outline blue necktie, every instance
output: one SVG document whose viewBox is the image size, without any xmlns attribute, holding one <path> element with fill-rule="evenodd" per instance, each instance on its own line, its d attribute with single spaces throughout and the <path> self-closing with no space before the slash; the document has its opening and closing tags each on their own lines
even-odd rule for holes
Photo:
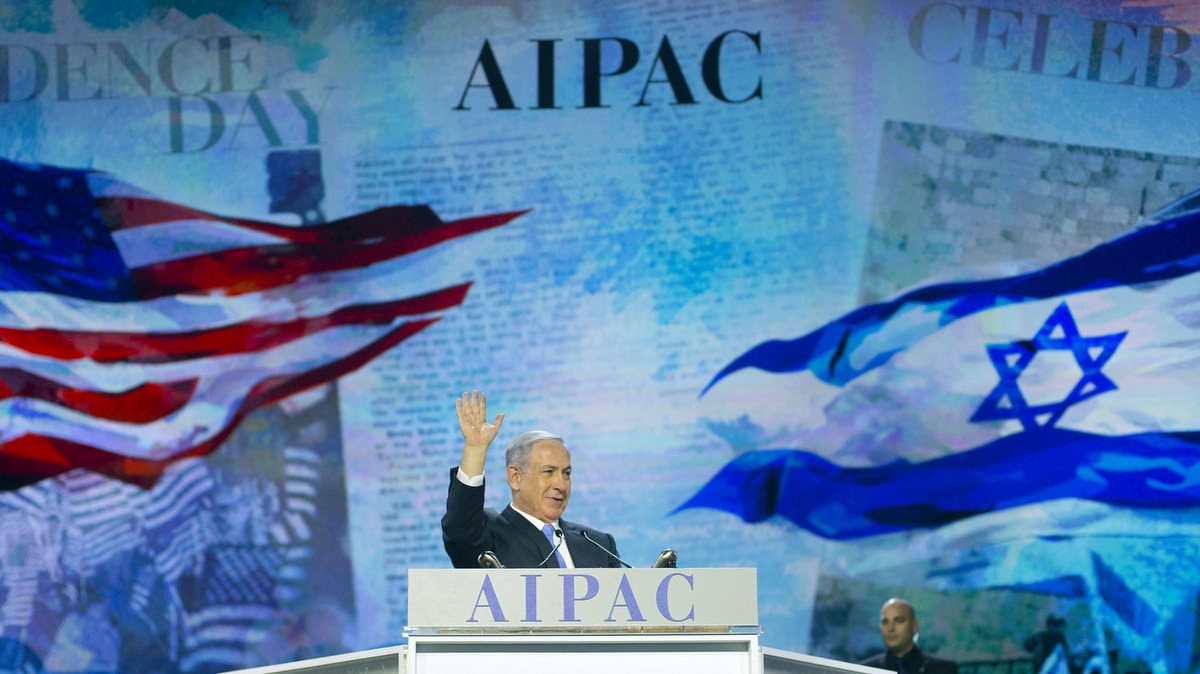
<svg viewBox="0 0 1200 674">
<path fill-rule="evenodd" d="M 555 535 L 555 527 L 551 524 L 547 523 L 542 527 L 542 531 L 553 547 L 557 545 L 558 541 Z M 559 568 L 567 568 L 567 565 L 561 551 L 561 549 L 556 547 L 554 551 L 558 561 Z"/>
</svg>

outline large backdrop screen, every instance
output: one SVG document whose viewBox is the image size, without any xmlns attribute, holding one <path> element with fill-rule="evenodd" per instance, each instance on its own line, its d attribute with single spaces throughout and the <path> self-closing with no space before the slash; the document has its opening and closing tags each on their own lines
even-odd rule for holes
<svg viewBox="0 0 1200 674">
<path fill-rule="evenodd" d="M 925 651 L 1028 674 L 1045 624 L 1062 622 L 1070 671 L 1185 673 L 1200 667 L 1200 214 L 1188 195 L 1200 185 L 1198 8 L 1169 0 L 998 0 L 976 4 L 925 0 L 532 2 L 13 0 L 0 14 L 0 670 L 66 673 L 215 672 L 402 643 L 410 568 L 448 568 L 439 528 L 450 470 L 462 453 L 453 400 L 475 389 L 506 419 L 487 464 L 489 506 L 505 506 L 503 445 L 534 427 L 562 435 L 572 451 L 575 487 L 567 517 L 612 532 L 626 561 L 646 567 L 668 546 L 690 567 L 757 567 L 763 645 L 856 662 L 881 649 L 877 608 L 897 594 L 916 604 Z"/>
</svg>

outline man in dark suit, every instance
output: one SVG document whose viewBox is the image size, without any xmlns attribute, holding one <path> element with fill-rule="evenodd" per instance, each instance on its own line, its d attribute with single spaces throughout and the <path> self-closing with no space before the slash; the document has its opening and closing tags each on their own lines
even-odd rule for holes
<svg viewBox="0 0 1200 674">
<path fill-rule="evenodd" d="M 863 661 L 859 664 L 893 671 L 903 674 L 958 674 L 958 667 L 956 663 L 924 653 L 916 646 L 915 639 L 921 625 L 915 615 L 915 610 L 909 602 L 899 598 L 893 598 L 885 602 L 880 612 L 880 629 L 887 650 Z"/>
<path fill-rule="evenodd" d="M 473 391 L 456 401 L 456 411 L 465 443 L 461 463 L 451 471 L 446 513 L 442 520 L 443 543 L 455 568 L 479 568 L 481 552 L 492 551 L 503 566 L 514 568 L 550 567 L 557 568 L 618 567 L 617 547 L 611 535 L 560 518 L 570 498 L 571 482 L 570 454 L 561 438 L 545 431 L 529 431 L 515 438 L 506 451 L 507 479 L 512 495 L 512 503 L 501 513 L 485 508 L 483 472 L 487 450 L 497 433 L 505 415 L 499 413 L 491 424 L 486 419 L 486 397 Z"/>
</svg>

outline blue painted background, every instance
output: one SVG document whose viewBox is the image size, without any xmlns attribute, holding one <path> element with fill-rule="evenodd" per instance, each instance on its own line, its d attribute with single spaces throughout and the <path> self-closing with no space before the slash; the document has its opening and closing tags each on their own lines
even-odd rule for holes
<svg viewBox="0 0 1200 674">
<path fill-rule="evenodd" d="M 681 566 L 757 566 L 764 645 L 854 661 L 880 649 L 875 612 L 887 597 L 902 593 L 918 605 L 924 647 L 962 662 L 1011 660 L 1030 668 L 1024 642 L 1051 614 L 1064 615 L 1079 664 L 1096 651 L 1113 671 L 1193 672 L 1200 660 L 1194 465 L 1171 444 L 1157 449 L 1189 486 L 1150 509 L 1048 495 L 1005 508 L 853 537 L 826 535 L 759 507 L 752 518 L 719 506 L 680 509 L 729 464 L 761 450 L 804 451 L 838 468 L 879 476 L 898 460 L 918 465 L 1013 435 L 1012 418 L 970 419 L 999 381 L 987 360 L 987 340 L 1031 341 L 1056 304 L 1037 315 L 994 314 L 925 342 L 906 359 L 854 382 L 750 367 L 713 379 L 755 345 L 809 335 L 858 309 L 924 286 L 1019 276 L 1073 258 L 1132 231 L 1139 219 L 1200 186 L 1200 138 L 1194 121 L 1199 13 L 1190 3 L 1022 1 L 975 5 L 913 1 L 748 2 L 172 3 L 55 1 L 10 3 L 0 15 L 3 91 L 0 157 L 15 161 L 102 170 L 167 200 L 220 214 L 294 224 L 330 221 L 391 204 L 429 205 L 443 220 L 529 209 L 512 223 L 412 255 L 404 272 L 434 288 L 472 281 L 466 301 L 433 326 L 341 379 L 256 412 L 211 456 L 176 462 L 150 491 L 80 470 L 0 495 L 0 659 L 50 672 L 222 671 L 402 642 L 408 568 L 447 566 L 437 526 L 444 504 L 446 473 L 461 451 L 452 402 L 464 389 L 486 391 L 492 413 L 506 412 L 499 446 L 524 429 L 547 428 L 566 437 L 577 476 L 568 516 L 613 533 L 626 560 L 648 566 L 664 546 L 679 550 Z M 1083 335 L 1128 331 L 1146 355 L 1109 373 L 1123 397 L 1097 395 L 1058 424 L 1120 439 L 1138 432 L 1194 432 L 1195 282 L 1185 273 L 1160 304 L 1169 318 L 1144 314 L 1150 285 L 1071 308 Z M 599 77 L 599 105 L 585 105 L 587 44 L 599 44 L 599 72 L 629 71 Z M 540 98 L 539 50 L 553 47 L 553 107 Z M 837 491 L 791 494 L 803 508 L 840 508 Z M 1011 440 L 994 466 L 1039 472 Z M 768 479 L 737 492 L 736 499 L 781 499 Z M 486 44 L 513 105 L 508 110 L 484 65 Z M 704 60 L 712 46 L 723 98 L 705 80 Z M 1038 394 L 1052 398 L 1065 370 L 1046 370 Z M 487 465 L 489 485 L 503 485 L 499 450 Z M 978 341 L 979 349 L 952 360 L 948 350 Z M 502 508 L 507 496 L 492 488 L 488 503 Z"/>
</svg>

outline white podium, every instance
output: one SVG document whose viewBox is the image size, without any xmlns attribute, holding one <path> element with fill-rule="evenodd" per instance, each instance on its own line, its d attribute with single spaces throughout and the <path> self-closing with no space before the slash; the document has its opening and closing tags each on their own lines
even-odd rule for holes
<svg viewBox="0 0 1200 674">
<path fill-rule="evenodd" d="M 648 671 L 686 674 L 762 674 L 762 659 L 758 641 L 756 573 L 755 569 L 534 569 L 410 570 L 407 674 L 486 671 L 490 674 L 528 674 L 540 671 L 565 671 L 574 674 L 607 674 L 624 671 Z"/>
<path fill-rule="evenodd" d="M 881 670 L 759 646 L 756 569 L 411 569 L 409 575 L 407 644 L 275 666 L 243 670 L 238 674 L 525 674 L 548 671 L 570 674 L 606 674 L 642 671 L 671 674 L 890 674 Z"/>
</svg>

